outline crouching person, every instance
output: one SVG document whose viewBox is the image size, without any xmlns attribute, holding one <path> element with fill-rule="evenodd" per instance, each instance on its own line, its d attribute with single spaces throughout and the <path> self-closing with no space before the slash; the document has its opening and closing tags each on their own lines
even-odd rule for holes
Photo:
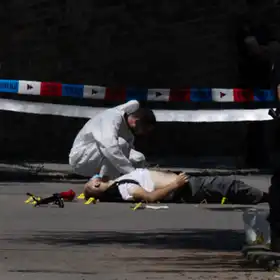
<svg viewBox="0 0 280 280">
<path fill-rule="evenodd" d="M 69 163 L 75 173 L 90 178 L 93 174 L 98 173 L 103 177 L 117 178 L 122 174 L 126 174 L 132 171 L 136 168 L 145 166 L 145 156 L 134 148 L 134 137 L 140 135 L 148 135 L 154 128 L 156 123 L 156 119 L 152 110 L 144 108 L 139 108 L 139 101 L 131 101 L 114 108 L 108 109 L 89 120 L 80 131 L 76 137 L 69 155 Z"/>
</svg>

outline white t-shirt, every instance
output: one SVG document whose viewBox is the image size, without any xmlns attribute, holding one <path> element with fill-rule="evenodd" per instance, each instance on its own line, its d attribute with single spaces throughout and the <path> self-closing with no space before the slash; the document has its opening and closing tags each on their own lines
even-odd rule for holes
<svg viewBox="0 0 280 280">
<path fill-rule="evenodd" d="M 151 179 L 150 174 L 148 169 L 145 169 L 139 168 L 135 170 L 118 178 L 116 181 L 127 179 L 133 180 L 138 182 L 143 189 L 148 192 L 150 192 L 154 191 L 155 187 L 153 182 Z M 133 191 L 140 186 L 135 184 L 129 183 L 119 184 L 118 188 L 123 200 L 133 200 L 133 195 L 132 197 Z"/>
</svg>

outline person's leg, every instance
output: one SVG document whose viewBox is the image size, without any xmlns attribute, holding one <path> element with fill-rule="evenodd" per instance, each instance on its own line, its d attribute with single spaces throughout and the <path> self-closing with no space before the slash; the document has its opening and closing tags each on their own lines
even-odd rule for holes
<svg viewBox="0 0 280 280">
<path fill-rule="evenodd" d="M 105 158 L 103 158 L 101 164 L 100 172 L 99 172 L 102 177 L 108 177 L 111 179 L 115 179 L 120 176 L 123 175 Z M 128 158 L 129 158 L 130 153 L 131 149 L 129 143 L 124 139 L 120 137 L 118 140 L 119 145 L 124 155 Z"/>
<path fill-rule="evenodd" d="M 255 187 L 251 186 L 240 180 L 234 179 L 233 179 L 226 195 L 228 202 L 232 204 L 244 204 L 255 205 L 255 204 L 268 202 L 268 195 L 267 193 L 262 191 Z"/>
<path fill-rule="evenodd" d="M 189 181 L 184 187 L 179 189 L 175 191 L 173 198 L 174 202 L 193 203 L 200 203 L 205 200 L 208 203 L 220 203 L 223 197 L 223 193 L 225 192 L 224 187 L 221 183 L 221 177 L 201 176 L 190 176 Z"/>
<path fill-rule="evenodd" d="M 224 197 L 225 197 L 232 182 L 231 176 L 197 176 L 190 178 L 190 182 L 192 186 L 193 198 L 194 203 L 199 203 L 204 200 L 208 203 L 221 203 L 223 198 Z"/>
<path fill-rule="evenodd" d="M 191 178 L 190 182 L 193 187 L 193 199 L 194 203 L 198 203 L 205 199 L 209 203 L 221 203 L 223 198 L 226 198 L 226 203 L 237 204 L 255 204 L 263 202 L 268 202 L 268 195 L 260 190 L 249 185 L 240 180 L 236 180 L 234 176 L 200 176 Z"/>
<path fill-rule="evenodd" d="M 89 145 L 82 147 L 79 149 L 71 152 L 69 156 L 69 164 L 72 168 L 74 173 L 86 177 L 91 177 L 91 176 L 99 171 L 99 164 L 101 160 L 101 157 L 99 152 L 95 143 L 90 143 Z"/>
</svg>

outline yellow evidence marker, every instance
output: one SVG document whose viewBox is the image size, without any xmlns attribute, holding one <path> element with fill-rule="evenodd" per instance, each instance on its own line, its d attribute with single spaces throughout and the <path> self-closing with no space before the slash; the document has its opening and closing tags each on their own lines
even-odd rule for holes
<svg viewBox="0 0 280 280">
<path fill-rule="evenodd" d="M 84 193 L 82 193 L 76 198 L 79 199 L 85 199 L 85 197 Z"/>
<path fill-rule="evenodd" d="M 83 203 L 86 205 L 88 205 L 92 203 L 95 204 L 97 202 L 95 198 L 92 197 L 90 198 L 85 202 Z M 84 193 L 82 193 L 76 198 L 79 199 L 84 199 L 85 201 L 85 197 Z"/>
<path fill-rule="evenodd" d="M 92 204 L 90 203 L 96 204 L 96 199 L 92 197 L 90 198 L 83 204 L 87 205 Z"/>
<path fill-rule="evenodd" d="M 138 209 L 144 209 L 145 208 L 142 202 L 137 203 L 134 207 L 133 205 L 132 209 L 134 211 L 136 211 Z"/>
<path fill-rule="evenodd" d="M 227 199 L 226 197 L 223 197 L 221 201 L 222 206 L 224 203 L 225 205 L 225 203 Z"/>
<path fill-rule="evenodd" d="M 25 203 L 28 204 L 32 202 L 33 200 L 32 196 L 31 198 L 30 196 L 26 201 L 25 199 Z"/>
<path fill-rule="evenodd" d="M 35 204 L 37 199 L 37 201 L 41 200 L 41 197 L 37 197 L 29 193 L 27 195 L 30 197 L 26 200 L 25 201 L 26 204 Z"/>
</svg>

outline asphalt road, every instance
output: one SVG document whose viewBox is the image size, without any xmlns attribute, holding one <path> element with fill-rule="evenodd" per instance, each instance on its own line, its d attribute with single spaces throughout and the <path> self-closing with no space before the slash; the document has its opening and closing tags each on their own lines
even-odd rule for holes
<svg viewBox="0 0 280 280">
<path fill-rule="evenodd" d="M 170 204 L 168 210 L 144 210 L 134 211 L 130 210 L 130 204 L 110 204 L 84 205 L 82 201 L 66 203 L 65 208 L 47 207 L 35 208 L 24 203 L 26 191 L 41 195 L 47 195 L 73 188 L 79 194 L 82 188 L 82 182 L 62 182 L 22 183 L 16 182 L 0 183 L 0 275 L 3 280 L 23 280 L 98 279 L 103 280 L 130 279 L 173 279 L 276 279 L 278 275 L 258 269 L 248 267 L 241 256 L 240 250 L 244 241 L 244 236 L 242 218 L 242 211 L 233 210 L 226 206 L 188 205 L 178 205 Z M 239 177 L 259 188 L 266 190 L 269 185 L 269 176 Z"/>
</svg>

